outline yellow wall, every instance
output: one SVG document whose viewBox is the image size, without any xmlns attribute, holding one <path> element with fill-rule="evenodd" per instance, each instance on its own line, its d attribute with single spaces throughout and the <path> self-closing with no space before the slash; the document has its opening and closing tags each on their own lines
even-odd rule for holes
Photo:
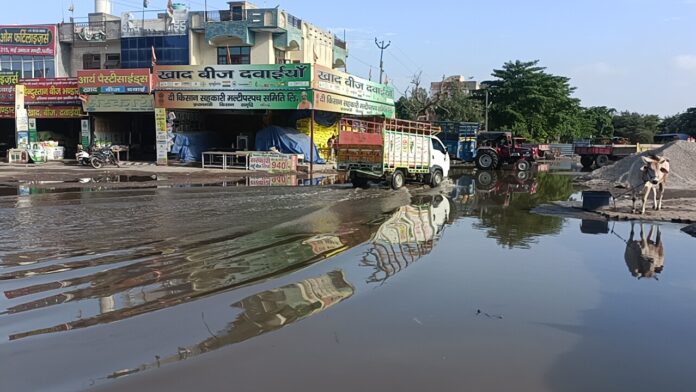
<svg viewBox="0 0 696 392">
<path fill-rule="evenodd" d="M 329 159 L 330 152 L 328 150 L 328 141 L 332 135 L 338 135 L 338 122 L 331 126 L 327 127 L 321 125 L 315 122 L 314 125 L 314 142 L 320 152 L 321 157 L 324 159 Z M 311 120 L 307 118 L 305 119 L 298 120 L 296 126 L 299 131 L 307 135 L 311 135 L 311 127 L 310 129 Z"/>
</svg>

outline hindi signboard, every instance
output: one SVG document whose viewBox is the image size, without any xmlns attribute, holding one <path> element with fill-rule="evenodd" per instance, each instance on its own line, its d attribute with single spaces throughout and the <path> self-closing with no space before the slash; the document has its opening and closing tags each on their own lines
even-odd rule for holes
<svg viewBox="0 0 696 392">
<path fill-rule="evenodd" d="M 150 80 L 150 71 L 147 69 L 129 69 L 127 70 L 92 70 L 78 71 L 78 85 L 80 94 L 127 94 L 131 93 L 146 94 L 150 92 L 151 85 Z"/>
<path fill-rule="evenodd" d="M 250 91 L 228 92 L 196 91 L 160 91 L 155 93 L 155 107 L 170 109 L 223 109 L 246 110 L 303 110 L 312 108 L 312 91 Z"/>
<path fill-rule="evenodd" d="M 390 86 L 381 84 L 364 79 L 342 72 L 321 66 L 315 65 L 314 72 L 313 89 L 330 93 L 334 93 L 353 98 L 390 105 L 394 105 L 394 88 Z"/>
<path fill-rule="evenodd" d="M 15 106 L 13 105 L 3 104 L 5 105 L 0 105 L 0 119 L 14 119 L 15 117 Z"/>
<path fill-rule="evenodd" d="M 18 26 L 6 26 L 0 26 L 0 55 L 37 56 L 55 56 L 56 48 L 56 32 L 57 30 L 55 25 L 45 26 L 30 25 Z"/>
<path fill-rule="evenodd" d="M 248 170 L 278 172 L 296 171 L 297 167 L 297 156 L 288 154 L 266 153 L 251 153 L 248 158 Z"/>
<path fill-rule="evenodd" d="M 154 112 L 154 100 L 152 95 L 88 95 L 86 104 L 84 105 L 86 113 L 107 112 Z"/>
<path fill-rule="evenodd" d="M 167 111 L 163 108 L 155 108 L 156 136 L 156 149 L 157 165 L 168 165 L 168 150 L 169 152 L 168 143 L 167 120 Z"/>
<path fill-rule="evenodd" d="M 34 105 L 27 108 L 28 116 L 32 118 L 45 119 L 76 119 L 83 116 L 83 112 L 81 106 L 38 106 Z"/>
<path fill-rule="evenodd" d="M 226 65 L 204 66 L 155 66 L 153 77 L 155 90 L 172 90 L 176 91 L 189 90 L 213 90 L 217 91 L 240 90 L 293 90 L 310 89 L 312 74 L 310 64 L 269 64 L 267 65 Z"/>
<path fill-rule="evenodd" d="M 25 92 L 25 101 L 28 105 L 35 104 L 42 104 L 73 105 L 80 104 L 78 84 L 77 78 L 38 78 L 36 79 L 22 79 L 21 83 L 26 87 Z"/>
<path fill-rule="evenodd" d="M 395 107 L 392 105 L 362 100 L 336 94 L 332 94 L 316 90 L 314 92 L 314 99 L 315 109 L 325 111 L 334 112 L 338 112 L 346 114 L 362 116 L 384 116 L 388 118 L 395 118 Z"/>
</svg>

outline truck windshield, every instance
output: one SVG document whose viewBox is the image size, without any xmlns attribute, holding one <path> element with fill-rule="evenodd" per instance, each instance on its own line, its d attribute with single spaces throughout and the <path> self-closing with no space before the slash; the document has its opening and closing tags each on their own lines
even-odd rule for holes
<svg viewBox="0 0 696 392">
<path fill-rule="evenodd" d="M 443 153 L 444 154 L 446 154 L 446 151 L 444 147 L 441 142 L 437 139 L 435 138 L 431 138 L 431 140 L 433 148 L 434 149 Z"/>
</svg>

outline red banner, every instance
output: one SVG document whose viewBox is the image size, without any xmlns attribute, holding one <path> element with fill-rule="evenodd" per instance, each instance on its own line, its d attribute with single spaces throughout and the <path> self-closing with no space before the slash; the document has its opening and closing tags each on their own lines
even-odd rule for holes
<svg viewBox="0 0 696 392">
<path fill-rule="evenodd" d="M 25 101 L 27 105 L 36 104 L 46 104 L 50 103 L 55 104 L 69 105 L 80 104 L 77 78 L 41 78 L 37 79 L 24 79 L 19 82 L 26 86 L 25 95 Z"/>
<path fill-rule="evenodd" d="M 151 88 L 150 80 L 150 73 L 149 69 L 128 69 L 126 70 L 90 70 L 78 71 L 78 84 L 81 94 L 118 93 L 141 93 L 145 94 L 149 93 Z"/>
<path fill-rule="evenodd" d="M 55 25 L 42 25 L 8 26 L 0 26 L 0 55 L 45 56 L 55 56 L 56 48 L 56 32 L 57 30 Z"/>
</svg>

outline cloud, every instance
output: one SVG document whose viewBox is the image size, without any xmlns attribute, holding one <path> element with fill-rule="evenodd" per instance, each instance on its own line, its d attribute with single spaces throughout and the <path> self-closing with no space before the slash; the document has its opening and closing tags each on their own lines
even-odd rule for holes
<svg viewBox="0 0 696 392">
<path fill-rule="evenodd" d="M 576 74 L 607 77 L 605 76 L 619 76 L 624 74 L 623 70 L 617 67 L 602 61 L 592 63 L 580 66 L 575 69 L 574 72 Z"/>
<path fill-rule="evenodd" d="M 682 70 L 696 72 L 696 55 L 690 54 L 684 54 L 682 55 L 678 55 L 673 58 L 673 63 L 676 68 Z"/>
</svg>

